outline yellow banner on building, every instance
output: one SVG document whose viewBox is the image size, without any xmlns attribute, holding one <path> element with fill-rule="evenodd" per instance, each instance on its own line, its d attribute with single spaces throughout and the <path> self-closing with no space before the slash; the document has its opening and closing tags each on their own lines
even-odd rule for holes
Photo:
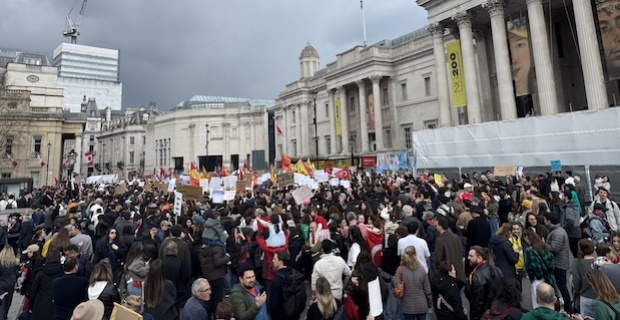
<svg viewBox="0 0 620 320">
<path fill-rule="evenodd" d="M 466 98 L 465 83 L 461 49 L 459 39 L 446 43 L 448 67 L 451 78 L 452 90 L 452 107 L 463 107 L 467 105 Z"/>
<path fill-rule="evenodd" d="M 340 98 L 336 98 L 335 101 L 334 105 L 335 115 L 335 125 L 336 135 L 341 135 L 342 133 L 341 114 L 341 105 Z"/>
</svg>

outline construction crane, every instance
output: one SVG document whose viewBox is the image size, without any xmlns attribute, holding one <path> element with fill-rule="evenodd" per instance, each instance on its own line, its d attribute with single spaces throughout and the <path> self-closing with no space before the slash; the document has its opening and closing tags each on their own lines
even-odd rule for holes
<svg viewBox="0 0 620 320">
<path fill-rule="evenodd" d="M 87 0 L 83 0 L 79 15 L 74 25 L 73 21 L 70 16 L 75 6 L 75 3 L 74 5 L 66 16 L 68 28 L 67 30 L 63 31 L 63 36 L 67 37 L 71 37 L 71 43 L 76 45 L 77 41 L 77 36 L 80 35 L 79 31 L 79 27 L 83 17 L 87 2 Z"/>
</svg>

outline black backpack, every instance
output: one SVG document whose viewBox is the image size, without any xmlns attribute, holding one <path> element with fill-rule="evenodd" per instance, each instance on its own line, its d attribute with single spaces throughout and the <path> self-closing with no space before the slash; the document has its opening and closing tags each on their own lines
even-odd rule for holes
<svg viewBox="0 0 620 320">
<path fill-rule="evenodd" d="M 282 305 L 284 313 L 287 317 L 298 317 L 306 308 L 307 297 L 303 274 L 291 268 L 292 273 L 284 278 L 282 275 L 277 275 L 284 279 L 282 289 L 284 300 Z"/>
<path fill-rule="evenodd" d="M 7 202 L 6 210 L 13 209 L 17 209 L 17 208 L 15 200 L 11 199 L 10 198 Z"/>
</svg>

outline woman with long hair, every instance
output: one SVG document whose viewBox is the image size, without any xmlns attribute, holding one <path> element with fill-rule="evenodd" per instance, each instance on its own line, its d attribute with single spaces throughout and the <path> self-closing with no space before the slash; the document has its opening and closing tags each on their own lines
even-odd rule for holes
<svg viewBox="0 0 620 320">
<path fill-rule="evenodd" d="M 176 290 L 173 283 L 170 281 L 165 279 L 162 260 L 158 259 L 150 263 L 150 268 L 146 280 L 143 285 L 145 307 L 144 305 L 144 311 L 154 316 L 155 320 L 174 320 L 178 319 L 178 311 L 176 305 Z"/>
<path fill-rule="evenodd" d="M 124 266 L 125 272 L 125 283 L 127 283 L 127 293 L 131 295 L 142 296 L 142 284 L 148 274 L 149 268 L 148 259 L 145 259 L 144 248 L 143 244 L 140 242 L 134 242 L 131 247 L 127 255 L 127 258 Z"/>
<path fill-rule="evenodd" d="M 36 320 L 46 320 L 55 318 L 55 306 L 53 301 L 52 286 L 52 282 L 57 278 L 61 277 L 64 273 L 62 265 L 60 263 L 60 252 L 57 250 L 49 250 L 45 258 L 45 264 L 37 274 L 34 280 L 30 294 L 29 309 L 32 315 L 31 319 Z"/>
<path fill-rule="evenodd" d="M 353 268 L 361 251 L 366 251 L 371 252 L 366 241 L 363 236 L 361 231 L 359 227 L 355 226 L 351 226 L 349 229 L 349 240 L 350 246 L 348 254 L 347 263 L 349 267 Z"/>
<path fill-rule="evenodd" d="M 518 320 L 522 318 L 523 314 L 521 306 L 521 283 L 513 278 L 508 278 L 500 282 L 496 292 L 496 297 L 493 301 L 489 310 L 486 311 L 483 317 L 485 320 L 487 315 L 492 318 L 504 315 L 507 315 L 501 319 L 512 320 Z"/>
<path fill-rule="evenodd" d="M 540 238 L 544 240 L 548 234 L 548 230 L 545 225 L 542 224 L 538 222 L 538 218 L 537 217 L 534 213 L 530 212 L 526 214 L 525 223 L 525 228 L 523 229 L 530 229 L 534 231 L 538 234 Z"/>
<path fill-rule="evenodd" d="M 7 244 L 0 252 L 0 297 L 3 297 L 0 300 L 0 319 L 7 319 L 7 316 L 12 300 L 15 284 L 17 280 L 17 273 L 19 261 L 15 256 L 13 248 Z"/>
<path fill-rule="evenodd" d="M 403 281 L 404 285 L 404 294 L 402 298 L 402 307 L 404 319 L 409 320 L 427 320 L 427 315 L 432 309 L 432 299 L 430 285 L 428 277 L 424 269 L 418 259 L 415 247 L 409 245 L 404 251 L 401 257 L 401 264 L 397 270 L 397 277 Z"/>
<path fill-rule="evenodd" d="M 575 295 L 579 297 L 580 307 L 580 312 L 583 317 L 588 316 L 592 317 L 594 313 L 593 307 L 596 297 L 595 291 L 587 280 L 587 273 L 592 269 L 592 265 L 594 261 L 594 242 L 588 239 L 581 239 L 578 244 L 578 259 L 571 265 L 571 273 L 573 276 L 572 282 Z M 576 296 L 574 300 L 578 300 Z"/>
<path fill-rule="evenodd" d="M 99 240 L 95 251 L 94 264 L 104 259 L 108 259 L 114 276 L 114 283 L 118 283 L 124 259 L 125 259 L 126 249 L 123 243 L 119 240 L 119 236 L 116 229 L 110 228 L 104 237 Z"/>
<path fill-rule="evenodd" d="M 509 240 L 512 232 L 512 225 L 509 223 L 504 223 L 496 232 L 496 233 L 492 238 L 490 242 L 490 246 L 495 258 L 495 264 L 502 272 L 505 278 L 517 278 L 517 274 L 515 266 L 519 259 L 519 250 L 514 248 Z"/>
<path fill-rule="evenodd" d="M 319 277 L 316 282 L 315 298 L 309 308 L 307 313 L 306 320 L 320 320 L 322 319 L 329 320 L 333 319 L 339 306 L 336 300 L 333 295 L 330 284 L 325 277 Z"/>
<path fill-rule="evenodd" d="M 614 256 L 613 263 L 616 264 L 620 263 L 620 233 L 614 233 L 611 235 L 612 243 L 611 241 L 612 247 L 611 245 L 612 252 Z"/>
<path fill-rule="evenodd" d="M 554 257 L 548 246 L 537 233 L 530 229 L 525 229 L 523 233 L 523 239 L 528 246 L 525 251 L 524 260 L 525 258 L 525 269 L 531 282 L 532 301 L 533 309 L 538 307 L 535 294 L 537 285 L 543 282 L 555 287 L 555 280 L 553 271 L 555 266 Z"/>
<path fill-rule="evenodd" d="M 605 320 L 615 320 L 620 319 L 620 296 L 607 276 L 601 271 L 597 269 L 593 269 L 588 272 L 586 277 L 596 293 L 596 299 L 593 306 L 594 310 L 594 315 L 588 319 Z M 583 320 L 583 315 L 574 315 L 574 320 Z"/>
<path fill-rule="evenodd" d="M 440 264 L 437 272 L 430 282 L 433 300 L 433 304 L 437 318 L 437 320 L 468 320 L 467 316 L 464 311 L 460 293 L 464 286 L 464 282 L 456 277 L 456 269 L 449 260 L 443 260 Z"/>
<path fill-rule="evenodd" d="M 98 299 L 104 304 L 104 315 L 103 320 L 109 319 L 115 303 L 121 303 L 119 292 L 113 281 L 113 276 L 111 267 L 106 261 L 102 261 L 97 264 L 94 267 L 89 280 L 89 287 L 87 288 L 88 300 Z"/>
<path fill-rule="evenodd" d="M 51 242 L 49 246 L 49 250 L 55 249 L 59 251 L 63 256 L 64 254 L 64 248 L 69 245 L 71 244 L 70 241 L 70 235 L 68 229 L 64 228 L 61 228 L 58 232 L 56 236 Z"/>
</svg>

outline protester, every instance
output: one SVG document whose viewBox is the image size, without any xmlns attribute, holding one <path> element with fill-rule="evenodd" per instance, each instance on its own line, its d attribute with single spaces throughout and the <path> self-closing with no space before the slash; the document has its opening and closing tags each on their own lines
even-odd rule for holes
<svg viewBox="0 0 620 320">
<path fill-rule="evenodd" d="M 157 320 L 174 320 L 178 319 L 178 312 L 176 304 L 176 290 L 173 283 L 170 281 L 165 279 L 164 275 L 163 264 L 161 260 L 157 259 L 150 264 L 148 275 L 143 285 L 144 304 L 144 311 L 152 315 Z"/>
<path fill-rule="evenodd" d="M 182 319 L 203 320 L 207 320 L 211 319 L 207 306 L 207 303 L 210 302 L 212 289 L 210 285 L 208 280 L 203 278 L 199 278 L 193 282 L 191 288 L 191 292 L 192 296 L 186 302 L 183 310 Z"/>
<path fill-rule="evenodd" d="M 79 265 L 78 260 L 74 257 L 69 257 L 64 262 L 63 267 L 64 275 L 54 280 L 52 284 L 53 299 L 55 306 L 55 320 L 68 320 L 70 319 L 74 309 L 82 302 L 86 300 L 86 289 L 88 285 L 88 280 L 83 277 L 79 277 L 76 275 Z M 109 319 L 109 316 L 104 319 Z"/>
<path fill-rule="evenodd" d="M 109 319 L 115 303 L 120 303 L 121 301 L 118 289 L 113 281 L 113 275 L 111 267 L 106 261 L 101 261 L 94 267 L 88 283 L 89 284 L 87 292 L 89 300 L 98 299 L 104 304 L 104 310 L 105 308 L 103 319 L 105 320 Z"/>
</svg>

